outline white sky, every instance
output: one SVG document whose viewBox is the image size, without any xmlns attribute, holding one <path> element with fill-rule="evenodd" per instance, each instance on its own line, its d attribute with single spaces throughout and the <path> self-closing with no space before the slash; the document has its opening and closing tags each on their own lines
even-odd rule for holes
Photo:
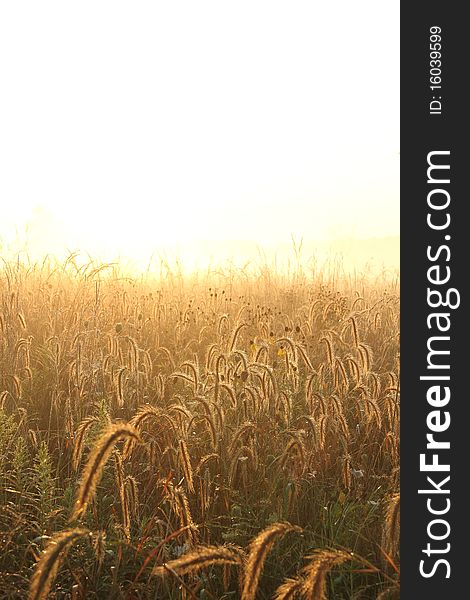
<svg viewBox="0 0 470 600">
<path fill-rule="evenodd" d="M 8 1 L 0 3 L 0 236 L 4 246 L 29 222 L 30 244 L 39 251 L 58 251 L 64 245 L 106 255 L 119 253 L 139 258 L 160 247 L 201 240 L 252 240 L 266 245 L 289 241 L 291 234 L 311 241 L 351 235 L 359 237 L 399 235 L 399 1 L 223 1 L 55 1 Z"/>
</svg>

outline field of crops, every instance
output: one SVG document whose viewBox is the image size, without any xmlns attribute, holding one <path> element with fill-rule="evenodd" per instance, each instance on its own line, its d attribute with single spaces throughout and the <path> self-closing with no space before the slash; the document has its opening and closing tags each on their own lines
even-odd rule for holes
<svg viewBox="0 0 470 600">
<path fill-rule="evenodd" d="M 314 599 L 358 600 L 398 598 L 399 577 L 399 278 L 389 274 L 374 278 L 324 269 L 310 275 L 300 269 L 286 276 L 262 268 L 258 273 L 233 270 L 185 277 L 169 270 L 133 278 L 123 276 L 115 266 L 78 265 L 72 257 L 62 265 L 7 263 L 0 270 L 0 598 L 208 599 Z"/>
</svg>

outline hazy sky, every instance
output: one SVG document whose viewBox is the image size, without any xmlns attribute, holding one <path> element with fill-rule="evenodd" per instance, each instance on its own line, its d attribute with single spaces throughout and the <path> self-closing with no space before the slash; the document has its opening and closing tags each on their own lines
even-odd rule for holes
<svg viewBox="0 0 470 600">
<path fill-rule="evenodd" d="M 44 0 L 32 2 L 1 2 L 0 7 L 0 235 L 4 244 L 29 223 L 30 243 L 42 251 L 79 247 L 95 252 L 141 256 L 161 246 L 195 240 L 246 239 L 268 244 L 289 241 L 291 234 L 309 240 L 351 235 L 363 237 L 399 234 L 399 1 L 236 1 L 69 2 Z"/>
</svg>

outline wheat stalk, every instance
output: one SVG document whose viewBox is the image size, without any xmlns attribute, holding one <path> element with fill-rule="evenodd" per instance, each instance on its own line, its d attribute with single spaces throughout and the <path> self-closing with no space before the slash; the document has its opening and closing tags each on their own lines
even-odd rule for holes
<svg viewBox="0 0 470 600">
<path fill-rule="evenodd" d="M 207 546 L 198 546 L 192 551 L 184 555 L 161 566 L 154 567 L 152 575 L 164 576 L 168 573 L 168 569 L 175 571 L 179 575 L 183 575 L 196 572 L 212 565 L 231 565 L 242 566 L 242 550 L 233 546 Z"/>
<path fill-rule="evenodd" d="M 174 424 L 171 418 L 160 410 L 149 404 L 146 404 L 139 409 L 129 422 L 129 425 L 133 427 L 140 435 L 144 425 L 148 420 L 153 419 L 160 421 L 165 421 L 174 432 L 175 429 Z M 136 442 L 136 438 L 130 437 L 125 441 L 122 454 L 124 459 L 128 458 L 135 448 Z"/>
<path fill-rule="evenodd" d="M 383 544 L 386 551 L 391 557 L 395 556 L 397 552 L 399 544 L 400 524 L 400 494 L 397 493 L 392 495 L 387 505 L 385 513 L 385 524 L 383 538 Z"/>
<path fill-rule="evenodd" d="M 301 528 L 292 525 L 288 523 L 276 523 L 266 528 L 255 538 L 251 542 L 249 546 L 249 554 L 245 566 L 241 599 L 244 600 L 254 600 L 259 581 L 265 560 L 272 547 L 276 541 L 287 533 L 293 531 L 301 531 Z"/>
<path fill-rule="evenodd" d="M 72 455 L 72 465 L 75 470 L 79 469 L 78 468 L 83 450 L 84 441 L 88 430 L 94 423 L 98 423 L 99 421 L 98 417 L 94 416 L 91 416 L 84 419 L 79 425 L 75 433 L 74 440 L 73 450 Z"/>
<path fill-rule="evenodd" d="M 89 534 L 89 530 L 81 528 L 75 528 L 57 533 L 50 540 L 37 563 L 30 582 L 28 600 L 45 600 L 49 593 L 50 589 L 59 569 L 61 563 L 65 555 L 73 543 L 79 538 Z"/>
<path fill-rule="evenodd" d="M 186 441 L 182 439 L 179 442 L 179 455 L 180 461 L 185 477 L 186 482 L 189 492 L 194 494 L 195 492 L 193 481 L 193 471 L 190 459 L 190 457 Z"/>
<path fill-rule="evenodd" d="M 305 578 L 302 592 L 304 597 L 310 600 L 327 600 L 326 589 L 327 576 L 331 569 L 335 566 L 352 559 L 352 555 L 344 551 L 328 550 L 320 550 L 305 558 L 312 560 L 303 570 Z"/>
<path fill-rule="evenodd" d="M 277 588 L 275 593 L 274 600 L 291 600 L 301 593 L 305 582 L 304 582 L 303 578 L 288 578 Z"/>
<path fill-rule="evenodd" d="M 126 538 L 129 542 L 130 538 L 130 518 L 128 505 L 124 481 L 124 471 L 121 457 L 118 451 L 116 449 L 114 452 L 116 481 L 119 492 L 121 506 L 123 530 Z"/>
<path fill-rule="evenodd" d="M 71 516 L 70 521 L 74 520 L 82 516 L 94 494 L 98 483 L 101 478 L 104 466 L 108 459 L 116 442 L 122 439 L 134 438 L 137 442 L 141 440 L 136 430 L 131 426 L 127 424 L 112 424 L 108 428 L 99 439 L 91 452 L 86 465 L 84 469 Z"/>
<path fill-rule="evenodd" d="M 220 458 L 219 454 L 215 453 L 209 453 L 211 454 L 204 455 L 200 460 L 195 470 L 197 474 L 201 473 L 202 468 L 210 461 L 214 459 L 215 459 L 219 460 Z"/>
</svg>

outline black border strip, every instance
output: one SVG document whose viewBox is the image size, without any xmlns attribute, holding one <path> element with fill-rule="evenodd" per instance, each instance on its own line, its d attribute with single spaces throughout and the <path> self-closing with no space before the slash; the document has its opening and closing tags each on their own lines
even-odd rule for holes
<svg viewBox="0 0 470 600">
<path fill-rule="evenodd" d="M 469 327 L 466 312 L 470 271 L 470 238 L 465 217 L 470 200 L 464 187 L 468 155 L 464 138 L 470 130 L 467 118 L 465 84 L 468 71 L 466 64 L 468 29 L 460 4 L 433 1 L 401 4 L 401 358 L 401 597 L 405 599 L 463 598 L 468 592 L 468 550 L 465 543 L 470 529 L 468 494 L 470 471 L 467 461 L 470 438 L 470 386 L 466 382 L 470 369 Z M 430 90 L 431 30 L 433 26 L 441 29 L 441 89 Z M 460 297 L 460 306 L 454 309 L 442 306 L 431 308 L 428 301 L 428 288 L 440 291 L 444 297 L 450 288 L 457 290 Z M 450 449 L 426 449 L 429 427 L 444 426 L 448 417 L 451 425 L 443 431 L 434 433 L 434 439 L 450 443 Z M 450 472 L 420 470 L 420 456 L 423 452 L 428 465 L 436 452 L 440 464 L 450 466 Z M 428 158 L 432 162 L 451 166 L 449 170 L 431 169 L 428 182 Z M 448 332 L 439 331 L 436 318 L 428 315 L 439 312 L 448 314 L 439 321 L 442 329 L 450 323 Z M 450 493 L 418 493 L 419 489 L 439 491 L 427 480 L 429 475 L 436 486 Z M 427 223 L 428 213 L 432 224 L 441 225 L 451 218 L 448 228 L 434 229 Z M 432 349 L 449 350 L 451 354 L 429 355 L 428 341 Z M 420 380 L 420 376 L 449 376 L 450 380 Z M 427 202 L 445 205 L 448 194 L 450 204 L 441 210 L 430 208 Z M 443 280 L 450 270 L 450 279 L 447 283 L 431 284 L 429 278 Z M 449 388 L 451 400 L 439 402 L 445 393 L 445 385 Z M 439 385 L 430 398 L 436 405 L 429 404 L 428 389 Z M 434 103 L 435 112 L 429 112 L 433 96 L 443 104 Z M 450 340 L 440 339 L 429 341 L 432 336 L 448 336 Z M 457 292 L 451 293 L 451 303 L 457 303 Z M 430 301 L 439 304 L 439 295 L 433 294 Z M 441 515 L 431 514 L 429 510 L 444 511 Z M 431 540 L 428 532 L 437 537 L 443 540 Z M 428 154 L 447 150 L 449 154 Z M 439 368 L 431 369 L 428 360 Z M 440 413 L 428 417 L 433 410 Z"/>
</svg>

